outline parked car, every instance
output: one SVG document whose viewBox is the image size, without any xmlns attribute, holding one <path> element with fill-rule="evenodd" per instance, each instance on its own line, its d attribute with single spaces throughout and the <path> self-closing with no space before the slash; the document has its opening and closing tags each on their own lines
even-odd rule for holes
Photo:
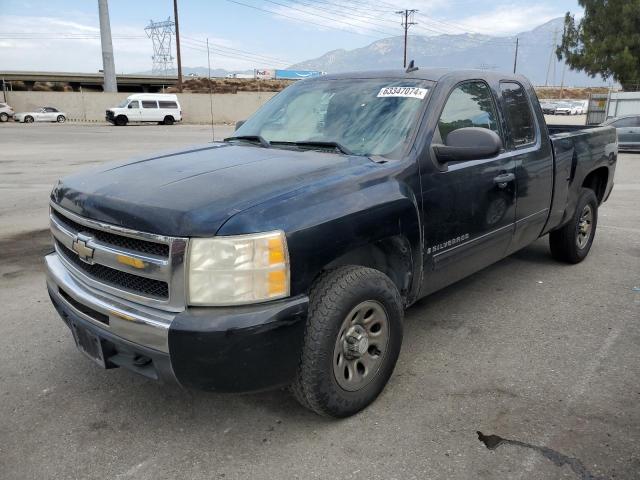
<svg viewBox="0 0 640 480">
<path fill-rule="evenodd" d="M 550 102 L 546 101 L 548 102 L 541 102 L 541 108 L 544 114 L 551 114 L 551 115 L 555 114 L 556 109 L 558 105 L 554 102 Z"/>
<path fill-rule="evenodd" d="M 636 114 L 637 115 L 626 115 L 610 119 L 602 123 L 602 125 L 615 127 L 617 132 L 619 148 L 621 150 L 636 150 L 640 149 L 640 115 Z"/>
<path fill-rule="evenodd" d="M 43 107 L 27 112 L 22 112 L 14 114 L 14 120 L 17 122 L 29 123 L 38 122 L 53 122 L 64 123 L 67 119 L 66 113 L 60 111 L 56 108 L 52 107 Z"/>
<path fill-rule="evenodd" d="M 617 157 L 615 128 L 605 126 L 582 130 L 546 125 L 532 86 L 524 77 L 490 71 L 411 70 L 329 75 L 296 82 L 268 102 L 224 141 L 95 169 L 60 179 L 50 195 L 50 223 L 56 251 L 46 256 L 48 294 L 82 352 L 103 368 L 122 367 L 151 378 L 217 392 L 251 391 L 289 385 L 301 404 L 320 414 L 338 417 L 350 416 L 370 404 L 384 388 L 392 373 L 402 345 L 404 310 L 423 297 L 461 279 L 548 235 L 553 258 L 575 264 L 587 257 L 596 233 L 599 207 L 611 194 Z"/>
<path fill-rule="evenodd" d="M 175 94 L 135 94 L 130 96 L 119 105 L 106 111 L 106 120 L 118 126 L 123 126 L 129 123 L 142 122 L 153 122 L 167 125 L 171 125 L 182 120 L 182 113 L 180 104 Z"/>
<path fill-rule="evenodd" d="M 15 113 L 13 109 L 6 103 L 0 103 L 0 122 L 6 122 L 11 118 L 13 117 Z"/>
<path fill-rule="evenodd" d="M 570 102 L 557 102 L 555 110 L 555 115 L 573 115 L 577 114 L 578 110 L 577 105 Z"/>
<path fill-rule="evenodd" d="M 575 108 L 571 111 L 573 112 L 572 114 L 578 115 L 582 115 L 586 113 L 585 103 L 582 101 L 571 101 L 573 102 L 568 102 Z"/>
</svg>

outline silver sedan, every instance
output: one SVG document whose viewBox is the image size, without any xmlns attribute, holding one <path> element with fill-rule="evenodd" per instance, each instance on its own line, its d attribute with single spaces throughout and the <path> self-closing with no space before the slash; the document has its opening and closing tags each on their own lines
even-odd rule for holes
<svg viewBox="0 0 640 480">
<path fill-rule="evenodd" d="M 602 123 L 604 125 L 614 126 L 617 129 L 619 150 L 640 150 L 640 115 L 636 114 L 637 115 L 628 115 L 612 118 Z"/>
<path fill-rule="evenodd" d="M 14 120 L 17 122 L 31 123 L 36 122 L 53 122 L 64 123 L 67 117 L 66 114 L 53 107 L 41 107 L 28 112 L 22 112 L 14 114 Z"/>
</svg>

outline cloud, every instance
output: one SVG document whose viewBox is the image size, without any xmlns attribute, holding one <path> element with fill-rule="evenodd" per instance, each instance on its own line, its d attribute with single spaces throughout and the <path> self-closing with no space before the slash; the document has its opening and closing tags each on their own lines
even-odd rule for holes
<svg viewBox="0 0 640 480">
<path fill-rule="evenodd" d="M 493 10 L 485 13 L 461 18 L 455 22 L 456 24 L 472 32 L 490 35 L 508 35 L 530 30 L 548 21 L 563 15 L 565 13 L 546 5 L 530 5 L 504 4 L 497 7 Z"/>
<path fill-rule="evenodd" d="M 11 70 L 60 71 L 79 72 L 95 72 L 102 69 L 102 57 L 97 16 L 89 18 L 85 15 L 80 19 L 40 16 L 2 15 L 2 25 L 9 25 L 0 35 L 0 48 L 2 48 L 2 69 Z M 152 42 L 145 34 L 143 25 L 112 24 L 112 32 L 115 64 L 117 73 L 127 73 L 147 71 L 151 70 L 153 53 Z M 261 57 L 253 57 L 228 48 L 242 49 L 227 38 L 210 37 L 212 68 L 222 68 L 230 70 L 243 70 L 266 65 L 267 61 L 261 61 Z M 199 66 L 207 64 L 206 43 L 207 34 L 182 32 L 183 36 L 182 61 L 183 66 Z M 175 57 L 175 45 L 171 46 Z"/>
<path fill-rule="evenodd" d="M 454 7 L 449 0 L 413 0 L 394 8 L 390 3 L 364 0 L 357 2 L 341 0 L 332 0 L 329 4 L 314 4 L 310 1 L 285 5 L 282 0 L 275 0 L 261 5 L 274 13 L 273 17 L 279 20 L 295 23 L 307 29 L 325 31 L 337 29 L 375 37 L 396 36 L 402 34 L 401 17 L 395 12 L 406 8 L 417 9 L 414 20 L 418 23 L 410 28 L 411 34 L 428 35 L 474 33 L 489 35 L 506 35 L 528 30 L 556 17 L 564 15 L 564 11 L 547 4 L 499 3 L 492 9 L 480 14 L 464 16 L 464 8 Z"/>
</svg>

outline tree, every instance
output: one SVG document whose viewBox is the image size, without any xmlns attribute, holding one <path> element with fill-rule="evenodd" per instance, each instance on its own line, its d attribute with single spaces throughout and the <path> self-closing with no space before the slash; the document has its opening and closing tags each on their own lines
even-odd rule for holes
<svg viewBox="0 0 640 480">
<path fill-rule="evenodd" d="M 602 75 L 605 79 L 612 78 L 621 84 L 625 90 L 635 88 L 640 84 L 640 0 L 577 0 L 584 9 L 584 16 L 577 23 L 574 16 L 567 12 L 565 19 L 563 38 L 556 51 L 559 60 L 564 59 L 571 69 L 584 71 L 591 76 Z"/>
</svg>

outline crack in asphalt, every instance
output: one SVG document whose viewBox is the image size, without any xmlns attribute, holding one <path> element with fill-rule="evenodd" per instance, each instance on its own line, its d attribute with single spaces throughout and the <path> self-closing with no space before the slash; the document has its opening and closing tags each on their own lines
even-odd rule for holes
<svg viewBox="0 0 640 480">
<path fill-rule="evenodd" d="M 530 449 L 536 451 L 559 467 L 568 465 L 580 480 L 609 480 L 609 477 L 595 475 L 588 470 L 579 459 L 562 454 L 550 448 L 531 444 L 517 440 L 507 439 L 494 434 L 486 435 L 477 430 L 478 439 L 490 450 L 496 450 L 499 446 L 507 444 Z"/>
</svg>

